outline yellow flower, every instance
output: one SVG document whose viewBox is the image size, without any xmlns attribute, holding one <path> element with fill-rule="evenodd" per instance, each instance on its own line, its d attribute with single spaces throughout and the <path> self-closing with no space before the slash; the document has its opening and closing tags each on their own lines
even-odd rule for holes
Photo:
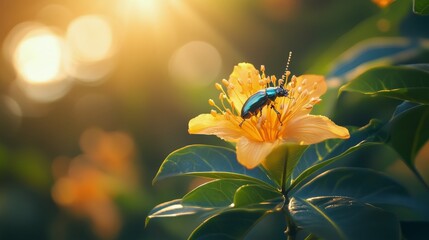
<svg viewBox="0 0 429 240">
<path fill-rule="evenodd" d="M 263 65 L 260 72 L 250 63 L 239 63 L 234 69 L 228 80 L 222 80 L 223 86 L 216 82 L 216 87 L 220 92 L 219 98 L 222 105 L 216 105 L 214 101 L 210 99 L 209 104 L 217 109 L 208 114 L 202 114 L 190 120 L 189 125 L 189 133 L 198 134 L 215 135 L 227 141 L 236 143 L 237 158 L 240 164 L 250 169 L 263 162 L 270 152 L 275 148 L 284 143 L 295 143 L 306 145 L 317 143 L 330 138 L 349 138 L 349 133 L 346 128 L 338 126 L 325 116 L 318 116 L 309 114 L 313 106 L 321 101 L 320 96 L 326 91 L 327 87 L 323 77 L 315 75 L 291 76 L 288 70 L 285 74 L 284 79 L 277 81 L 274 76 L 266 76 Z M 281 81 L 288 81 L 290 76 L 290 81 L 284 87 L 289 93 L 289 97 L 277 97 L 273 104 L 280 114 L 280 121 L 275 111 L 269 107 L 264 107 L 260 113 L 249 118 L 242 125 L 241 110 L 246 100 L 257 91 L 265 88 L 268 82 L 276 86 Z"/>
</svg>

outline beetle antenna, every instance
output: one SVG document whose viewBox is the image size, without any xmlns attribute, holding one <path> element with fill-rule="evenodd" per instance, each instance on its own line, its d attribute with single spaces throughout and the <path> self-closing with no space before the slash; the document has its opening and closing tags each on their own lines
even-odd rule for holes
<svg viewBox="0 0 429 240">
<path fill-rule="evenodd" d="M 292 51 L 290 51 L 289 54 L 286 66 L 285 72 L 286 74 L 286 71 L 290 70 L 288 69 L 290 64 L 292 55 Z"/>
<path fill-rule="evenodd" d="M 291 73 L 289 70 L 289 66 L 291 61 L 292 54 L 292 50 L 291 52 L 290 50 L 288 58 L 286 65 L 285 71 L 280 82 L 280 87 L 284 88 L 284 84 L 288 84 L 287 83 L 289 79 L 289 77 Z"/>
</svg>

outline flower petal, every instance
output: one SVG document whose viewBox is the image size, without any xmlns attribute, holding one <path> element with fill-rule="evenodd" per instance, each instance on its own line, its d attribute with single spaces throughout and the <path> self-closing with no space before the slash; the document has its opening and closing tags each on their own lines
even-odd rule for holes
<svg viewBox="0 0 429 240">
<path fill-rule="evenodd" d="M 271 153 L 273 149 L 279 145 L 280 141 L 268 142 L 264 142 L 252 141 L 244 137 L 241 137 L 236 145 L 237 158 L 238 162 L 247 168 L 251 169 L 255 167 L 265 160 L 267 156 Z"/>
<path fill-rule="evenodd" d="M 259 72 L 252 64 L 248 63 L 239 63 L 234 69 L 229 78 L 229 83 L 234 87 L 228 87 L 228 94 L 229 98 L 233 101 L 237 111 L 240 112 L 245 101 L 254 93 L 260 89 L 259 81 L 260 79 Z"/>
<path fill-rule="evenodd" d="M 337 125 L 328 118 L 324 116 L 305 115 L 288 122 L 284 132 L 282 134 L 285 141 L 295 142 L 307 145 L 317 143 L 323 141 L 327 139 L 335 138 L 339 138 L 346 139 L 350 137 L 349 132 L 346 128 Z"/>
<path fill-rule="evenodd" d="M 210 114 L 201 114 L 194 118 L 189 121 L 189 127 L 188 132 L 191 134 L 196 134 L 215 135 L 227 141 L 235 142 L 245 134 L 242 128 L 240 128 L 238 124 L 234 124 L 230 121 L 226 119 L 223 115 L 220 115 L 215 117 Z"/>
</svg>

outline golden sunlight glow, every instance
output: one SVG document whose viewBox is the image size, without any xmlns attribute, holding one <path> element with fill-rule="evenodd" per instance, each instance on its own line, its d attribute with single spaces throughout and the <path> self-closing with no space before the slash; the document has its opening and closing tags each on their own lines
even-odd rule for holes
<svg viewBox="0 0 429 240">
<path fill-rule="evenodd" d="M 128 15 L 132 13 L 131 15 L 141 16 L 143 18 L 148 19 L 153 19 L 157 16 L 159 15 L 161 1 L 155 0 L 124 0 L 126 1 L 120 0 L 122 1 L 118 1 L 119 7 L 123 12 L 124 15 Z"/>
<path fill-rule="evenodd" d="M 169 71 L 172 78 L 181 81 L 187 81 L 196 85 L 207 85 L 216 79 L 221 69 L 222 61 L 219 51 L 209 43 L 200 41 L 194 41 L 188 43 L 177 50 L 176 51 L 171 58 L 169 64 Z"/>
<path fill-rule="evenodd" d="M 157 9 L 158 5 L 157 4 L 158 0 L 130 0 L 130 3 L 134 5 L 137 8 L 139 8 L 139 10 L 147 11 L 148 12 L 152 12 Z"/>
<path fill-rule="evenodd" d="M 105 75 L 109 73 L 113 66 L 112 61 L 111 61 L 115 51 L 115 45 L 116 41 L 112 27 L 110 23 L 105 17 L 98 15 L 87 15 L 76 18 L 72 21 L 67 29 L 66 38 L 66 47 L 65 68 L 67 73 L 74 78 L 86 83 L 98 83 Z"/>
<path fill-rule="evenodd" d="M 42 29 L 36 29 L 28 33 L 18 44 L 14 53 L 13 62 L 15 69 L 25 82 L 36 84 L 37 83 L 46 83 L 61 80 L 62 74 L 62 66 L 63 42 L 61 38 L 48 29 L 40 28 Z"/>
<path fill-rule="evenodd" d="M 103 17 L 95 15 L 88 15 L 77 18 L 71 22 L 67 30 L 67 34 L 66 38 L 70 52 L 78 60 L 88 62 L 93 62 L 103 60 L 112 54 L 113 46 L 113 34 L 109 22 Z"/>
</svg>

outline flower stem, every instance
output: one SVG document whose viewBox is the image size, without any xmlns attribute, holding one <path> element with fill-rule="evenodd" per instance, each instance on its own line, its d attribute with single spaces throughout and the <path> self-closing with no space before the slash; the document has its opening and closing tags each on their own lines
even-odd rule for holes
<svg viewBox="0 0 429 240">
<path fill-rule="evenodd" d="M 293 221 L 288 208 L 289 204 L 290 201 L 288 196 L 287 195 L 286 185 L 287 173 L 288 153 L 288 149 L 286 149 L 285 160 L 284 159 L 283 170 L 281 180 L 281 191 L 284 197 L 284 203 L 282 208 L 285 213 L 286 222 L 287 226 L 286 227 L 285 234 L 287 238 L 287 240 L 294 240 L 297 230 L 297 228 Z"/>
<path fill-rule="evenodd" d="M 285 157 L 284 161 L 282 174 L 281 181 L 281 191 L 282 193 L 285 197 L 287 200 L 286 187 L 287 170 L 288 156 L 288 149 L 286 149 Z"/>
</svg>

